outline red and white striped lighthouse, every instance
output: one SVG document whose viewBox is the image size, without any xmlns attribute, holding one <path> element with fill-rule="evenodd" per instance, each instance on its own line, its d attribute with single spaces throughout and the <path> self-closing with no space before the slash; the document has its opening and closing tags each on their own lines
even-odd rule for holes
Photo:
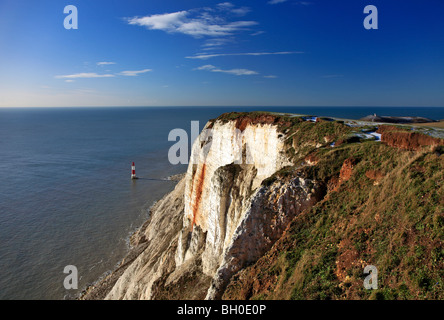
<svg viewBox="0 0 444 320">
<path fill-rule="evenodd" d="M 131 171 L 131 179 L 137 179 L 137 177 L 135 171 L 135 164 L 136 163 L 132 162 Z"/>
</svg>

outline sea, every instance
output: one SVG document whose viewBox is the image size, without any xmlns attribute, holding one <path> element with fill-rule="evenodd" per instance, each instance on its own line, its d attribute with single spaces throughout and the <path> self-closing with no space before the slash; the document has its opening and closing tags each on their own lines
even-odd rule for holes
<svg viewBox="0 0 444 320">
<path fill-rule="evenodd" d="M 177 128 L 185 130 L 191 139 L 191 121 L 199 121 L 201 130 L 209 119 L 229 111 L 269 111 L 351 119 L 358 119 L 370 114 L 393 116 L 420 116 L 438 120 L 444 118 L 444 107 L 238 107 L 111 107 L 83 108 L 0 108 L 0 299 L 26 299 L 53 300 L 74 299 L 87 287 L 114 269 L 130 249 L 129 237 L 149 216 L 149 208 L 159 199 L 174 188 L 175 182 L 167 179 L 172 175 L 186 171 L 186 164 L 173 165 L 168 160 L 168 150 L 177 141 L 168 141 L 169 131 Z M 74 274 L 64 272 L 66 266 L 74 266 L 77 271 L 78 283 L 77 289 L 65 289 L 66 278 Z M 138 180 L 130 180 L 132 162 L 135 162 Z"/>
</svg>

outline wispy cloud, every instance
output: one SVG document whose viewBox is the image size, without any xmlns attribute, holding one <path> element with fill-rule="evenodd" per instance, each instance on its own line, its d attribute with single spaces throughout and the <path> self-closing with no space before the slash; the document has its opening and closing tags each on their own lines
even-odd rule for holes
<svg viewBox="0 0 444 320">
<path fill-rule="evenodd" d="M 296 4 L 299 5 L 305 6 L 309 6 L 313 4 L 313 2 L 305 1 L 297 1 Z"/>
<path fill-rule="evenodd" d="M 266 32 L 264 31 L 258 31 L 251 34 L 253 36 L 257 36 L 262 34 Z"/>
<path fill-rule="evenodd" d="M 103 61 L 105 62 L 97 62 L 98 67 L 99 66 L 108 65 L 113 65 L 117 63 L 113 62 L 109 62 Z"/>
<path fill-rule="evenodd" d="M 223 38 L 213 38 L 207 39 L 203 45 L 202 46 L 202 50 L 206 51 L 209 50 L 215 50 L 220 48 L 221 47 L 230 43 L 234 43 L 235 41 L 234 37 L 225 37 Z"/>
<path fill-rule="evenodd" d="M 216 67 L 212 65 L 206 65 L 196 68 L 196 70 L 201 70 L 213 72 L 217 72 L 231 74 L 239 76 L 246 75 L 255 75 L 260 74 L 257 72 L 252 70 L 244 69 L 234 69 L 224 70 Z"/>
<path fill-rule="evenodd" d="M 64 79 L 71 79 L 90 78 L 106 78 L 115 77 L 115 75 L 111 74 L 106 74 L 88 73 L 78 73 L 74 74 L 66 75 L 61 75 L 55 76 L 55 78 Z"/>
<path fill-rule="evenodd" d="M 267 4 L 273 4 L 271 5 L 282 3 L 288 1 L 286 0 L 271 0 L 267 2 L 269 3 Z"/>
<path fill-rule="evenodd" d="M 191 59 L 197 59 L 206 60 L 212 58 L 226 56 L 254 56 L 275 55 L 284 55 L 297 54 L 301 54 L 305 52 L 295 52 L 287 51 L 285 52 L 258 52 L 242 53 L 212 54 L 203 54 L 191 56 L 187 56 L 186 58 Z"/>
<path fill-rule="evenodd" d="M 247 7 L 239 7 L 241 8 L 236 8 L 231 10 L 232 13 L 239 16 L 243 16 L 247 14 L 251 11 L 251 9 Z"/>
<path fill-rule="evenodd" d="M 229 2 L 225 2 L 217 4 L 217 7 L 226 9 L 230 9 L 234 7 L 235 5 L 233 3 Z"/>
<path fill-rule="evenodd" d="M 119 73 L 119 75 L 128 76 L 137 76 L 144 73 L 150 72 L 153 70 L 151 69 L 142 69 L 144 70 L 128 71 L 123 71 Z"/>
<path fill-rule="evenodd" d="M 188 11 L 180 11 L 178 12 L 169 13 L 163 14 L 157 14 L 149 16 L 141 17 L 137 17 L 129 18 L 128 21 L 129 24 L 134 25 L 143 26 L 153 30 L 161 30 L 170 32 L 174 32 L 176 30 L 184 23 L 183 20 L 188 15 Z"/>
<path fill-rule="evenodd" d="M 233 4 L 229 2 L 222 2 L 224 3 L 220 3 L 216 5 L 221 8 L 230 9 L 234 7 L 234 4 Z"/>
<path fill-rule="evenodd" d="M 144 73 L 150 72 L 153 70 L 151 69 L 142 69 L 144 70 L 127 71 L 123 71 L 119 73 L 115 74 L 108 74 L 86 73 L 78 73 L 66 75 L 59 75 L 55 76 L 55 78 L 60 79 L 65 79 L 65 82 L 74 82 L 76 78 L 77 79 L 99 78 L 109 78 L 119 76 L 137 76 Z"/>
<path fill-rule="evenodd" d="M 179 33 L 188 35 L 196 38 L 203 37 L 221 37 L 230 36 L 238 32 L 246 30 L 250 27 L 256 25 L 257 21 L 230 21 L 233 16 L 242 16 L 246 14 L 250 11 L 248 7 L 237 7 L 229 2 L 218 3 L 214 8 L 208 7 L 161 14 L 156 14 L 147 16 L 127 18 L 128 24 L 145 27 L 151 30 L 159 30 L 171 33 Z"/>
<path fill-rule="evenodd" d="M 273 79 L 277 78 L 279 78 L 275 75 L 266 75 L 262 77 L 267 78 Z"/>
<path fill-rule="evenodd" d="M 308 6 L 312 4 L 313 4 L 313 2 L 307 1 L 293 1 L 292 4 L 304 6 Z M 286 2 L 289 0 L 271 0 L 266 3 L 273 5 Z"/>
<path fill-rule="evenodd" d="M 250 12 L 252 10 L 248 7 L 236 7 L 233 3 L 229 2 L 225 2 L 217 4 L 216 8 L 222 11 L 225 11 L 238 16 L 243 16 Z"/>
</svg>

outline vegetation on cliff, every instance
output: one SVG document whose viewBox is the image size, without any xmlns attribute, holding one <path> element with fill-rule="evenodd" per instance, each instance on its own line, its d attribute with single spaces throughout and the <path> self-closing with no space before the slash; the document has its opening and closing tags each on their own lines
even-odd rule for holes
<svg viewBox="0 0 444 320">
<path fill-rule="evenodd" d="M 223 299 L 443 299 L 444 259 L 444 146 L 443 140 L 433 140 L 432 146 L 426 146 L 430 140 L 402 129 L 384 131 L 390 133 L 385 141 L 383 130 L 382 142 L 364 140 L 359 143 L 344 143 L 334 147 L 319 146 L 312 149 L 307 148 L 303 159 L 311 165 L 303 165 L 302 155 L 295 157 L 295 166 L 285 168 L 263 182 L 268 185 L 272 180 L 303 170 L 310 178 L 327 184 L 327 192 L 323 200 L 296 217 L 289 226 L 283 237 L 257 262 L 233 276 L 224 294 Z M 291 128 L 295 133 L 292 139 L 299 144 L 315 138 L 321 145 L 325 136 L 334 141 L 356 130 L 337 122 L 300 122 Z M 378 290 L 366 290 L 363 285 L 364 277 L 363 270 L 366 265 L 375 265 L 378 270 Z M 398 131 L 403 136 L 395 136 Z"/>
</svg>

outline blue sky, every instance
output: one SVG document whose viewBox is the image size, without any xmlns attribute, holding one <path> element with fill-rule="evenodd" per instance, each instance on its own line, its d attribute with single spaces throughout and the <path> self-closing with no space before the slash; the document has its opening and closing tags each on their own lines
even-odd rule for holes
<svg viewBox="0 0 444 320">
<path fill-rule="evenodd" d="M 440 0 L 364 0 L 308 0 L 304 1 L 290 0 L 208 1 L 189 0 L 109 1 L 0 0 L 0 107 L 31 106 L 397 106 L 444 106 L 444 2 Z M 66 16 L 62 11 L 66 5 L 75 5 L 78 10 L 78 30 L 66 30 L 62 24 Z M 366 30 L 363 25 L 365 6 L 370 4 L 378 8 L 378 30 Z"/>
</svg>

